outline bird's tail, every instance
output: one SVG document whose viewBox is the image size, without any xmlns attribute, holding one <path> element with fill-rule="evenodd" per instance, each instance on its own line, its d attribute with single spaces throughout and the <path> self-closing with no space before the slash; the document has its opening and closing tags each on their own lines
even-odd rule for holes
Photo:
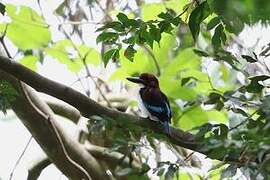
<svg viewBox="0 0 270 180">
<path fill-rule="evenodd" d="M 164 121 L 163 124 L 164 130 L 166 134 L 170 135 L 170 129 L 169 122 L 168 121 Z"/>
</svg>

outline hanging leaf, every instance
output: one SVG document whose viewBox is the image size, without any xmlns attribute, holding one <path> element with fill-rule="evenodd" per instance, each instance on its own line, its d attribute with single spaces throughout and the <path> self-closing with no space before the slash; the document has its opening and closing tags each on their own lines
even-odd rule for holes
<svg viewBox="0 0 270 180">
<path fill-rule="evenodd" d="M 118 20 L 124 24 L 130 19 L 123 13 L 119 13 L 117 16 Z"/>
<path fill-rule="evenodd" d="M 106 67 L 110 59 L 119 58 L 119 49 L 112 49 L 108 51 L 103 55 L 103 60 L 105 67 Z"/>
<path fill-rule="evenodd" d="M 197 6 L 192 12 L 190 16 L 188 24 L 194 40 L 195 42 L 199 34 L 200 30 L 200 23 L 209 16 L 211 12 L 209 7 L 207 1 L 204 1 L 204 2 Z"/>
<path fill-rule="evenodd" d="M 112 29 L 119 32 L 123 32 L 125 29 L 125 28 L 121 22 L 115 21 L 111 21 L 113 22 L 109 22 L 105 24 L 105 25 L 101 27 L 96 30 L 97 32 L 100 31 L 106 30 L 111 28 Z"/>
<path fill-rule="evenodd" d="M 2 3 L 0 3 L 0 13 L 3 15 L 5 15 L 6 10 L 6 6 Z"/>
<path fill-rule="evenodd" d="M 134 46 L 128 46 L 124 53 L 124 56 L 131 61 L 133 61 L 134 55 L 137 51 L 132 47 Z"/>
<path fill-rule="evenodd" d="M 216 27 L 220 22 L 220 18 L 219 17 L 215 17 L 211 19 L 207 25 L 207 30 L 210 30 Z"/>
<path fill-rule="evenodd" d="M 193 49 L 194 53 L 195 53 L 200 56 L 204 57 L 208 57 L 210 55 L 206 52 L 198 49 Z"/>
<path fill-rule="evenodd" d="M 216 50 L 220 48 L 221 46 L 222 41 L 224 43 L 226 40 L 226 36 L 224 32 L 223 33 L 224 28 L 221 23 L 220 25 L 218 25 L 215 29 L 214 35 L 213 35 L 212 39 L 212 43 L 214 47 Z"/>
<path fill-rule="evenodd" d="M 257 62 L 257 59 L 254 58 L 250 56 L 246 55 L 241 55 L 242 59 L 243 58 L 248 62 L 253 63 Z"/>
<path fill-rule="evenodd" d="M 270 76 L 264 75 L 259 75 L 261 76 L 256 76 L 248 78 L 252 81 L 246 86 L 246 88 L 247 92 L 254 93 L 260 93 L 264 87 L 264 86 L 259 83 L 259 81 L 263 81 L 269 79 L 270 77 Z"/>
</svg>

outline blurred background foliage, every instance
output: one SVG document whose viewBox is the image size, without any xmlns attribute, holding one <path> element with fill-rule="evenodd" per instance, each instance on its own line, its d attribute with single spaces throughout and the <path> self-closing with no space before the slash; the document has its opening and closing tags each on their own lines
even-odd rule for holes
<svg viewBox="0 0 270 180">
<path fill-rule="evenodd" d="M 192 154 L 188 151 L 164 142 L 166 151 L 170 151 L 175 160 L 163 160 L 157 150 L 161 146 L 157 136 L 150 132 L 139 131 L 131 125 L 123 124 L 96 117 L 89 120 L 88 127 L 92 133 L 88 136 L 89 141 L 97 145 L 108 147 L 115 151 L 121 152 L 129 156 L 135 148 L 143 165 L 139 172 L 130 167 L 119 167 L 115 169 L 120 177 L 126 176 L 130 179 L 137 179 L 138 172 L 140 175 L 150 172 L 145 178 L 150 178 L 152 174 L 163 179 L 221 179 L 225 178 L 268 179 L 270 174 L 269 157 L 270 142 L 269 131 L 269 107 L 268 84 L 270 69 L 267 61 L 269 54 L 269 37 L 263 33 L 253 46 L 246 46 L 244 42 L 250 39 L 241 39 L 241 35 L 246 33 L 246 29 L 253 28 L 252 33 L 262 33 L 261 28 L 268 28 L 270 1 L 264 0 L 169 0 L 150 2 L 141 0 L 124 2 L 118 1 L 75 1 L 70 0 L 61 2 L 50 11 L 54 22 L 44 15 L 47 7 L 38 0 L 38 10 L 24 5 L 0 4 L 4 20 L 0 23 L 1 35 L 0 41 L 4 48 L 12 52 L 11 56 L 19 62 L 37 72 L 43 68 L 44 61 L 55 61 L 66 66 L 77 78 L 76 83 L 81 81 L 81 91 L 99 102 L 122 111 L 137 113 L 136 101 L 129 96 L 114 96 L 133 93 L 134 86 L 124 79 L 129 76 L 136 76 L 143 72 L 150 72 L 158 76 L 162 90 L 169 98 L 173 112 L 172 126 L 194 133 L 198 139 L 203 141 L 203 147 L 211 159 L 220 159 L 229 157 L 235 160 L 227 165 L 226 161 L 206 160 L 199 153 Z M 8 107 L 8 100 L 12 100 L 14 93 L 5 83 L 0 82 L 0 108 L 4 113 Z M 143 153 L 144 146 L 150 146 L 151 152 L 155 154 L 155 162 L 152 166 L 149 160 Z M 259 45 L 260 41 L 266 42 L 263 47 Z M 252 38 L 253 34 L 248 34 L 246 37 Z M 57 71 L 55 68 L 47 71 Z M 203 167 L 206 162 L 208 167 Z M 148 143 L 142 143 L 142 139 Z"/>
</svg>

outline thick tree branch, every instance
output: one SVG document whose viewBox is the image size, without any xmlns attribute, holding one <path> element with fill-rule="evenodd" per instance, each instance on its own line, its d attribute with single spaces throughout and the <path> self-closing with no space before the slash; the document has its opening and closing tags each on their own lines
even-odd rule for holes
<svg viewBox="0 0 270 180">
<path fill-rule="evenodd" d="M 66 135 L 64 131 L 56 122 L 51 115 L 49 108 L 46 104 L 39 101 L 39 103 L 35 103 L 36 107 L 42 109 L 39 113 L 37 111 L 26 97 L 23 92 L 19 85 L 18 81 L 11 76 L 4 73 L 0 70 L 0 79 L 5 80 L 12 84 L 18 93 L 16 100 L 11 102 L 12 108 L 17 115 L 28 129 L 37 141 L 53 163 L 66 175 L 72 179 L 89 179 L 83 171 L 79 168 L 82 167 L 88 172 L 89 172 L 94 179 L 105 179 L 101 169 L 99 169 L 99 164 L 95 162 L 95 159 L 86 151 L 84 147 L 73 139 Z M 69 155 L 71 155 L 71 158 L 77 160 L 77 163 L 74 164 L 73 160 L 70 160 L 62 150 L 62 147 L 59 142 L 51 128 L 47 118 L 42 115 L 43 113 L 48 115 L 48 116 L 54 123 L 58 131 L 61 136 Z M 32 100 L 38 97 L 31 97 Z M 80 165 L 76 165 L 79 161 Z"/>
<path fill-rule="evenodd" d="M 63 102 L 54 101 L 48 100 L 46 100 L 46 102 L 53 111 L 56 114 L 66 118 L 70 120 L 76 124 L 79 120 L 81 116 L 79 111 L 77 109 L 70 105 Z"/>
<path fill-rule="evenodd" d="M 163 133 L 162 127 L 159 123 L 151 121 L 147 119 L 128 114 L 121 112 L 105 107 L 90 99 L 88 97 L 73 89 L 57 82 L 48 79 L 21 65 L 13 61 L 6 57 L 0 56 L 0 69 L 14 76 L 32 87 L 38 91 L 45 93 L 64 101 L 68 103 L 76 108 L 81 112 L 83 116 L 88 117 L 95 115 L 104 117 L 108 117 L 119 120 L 125 119 L 139 126 L 151 129 L 157 133 Z M 195 141 L 195 139 L 193 135 L 187 132 L 185 132 L 179 129 L 171 128 L 171 134 L 168 138 L 171 143 L 200 152 L 198 148 L 200 143 Z"/>
</svg>

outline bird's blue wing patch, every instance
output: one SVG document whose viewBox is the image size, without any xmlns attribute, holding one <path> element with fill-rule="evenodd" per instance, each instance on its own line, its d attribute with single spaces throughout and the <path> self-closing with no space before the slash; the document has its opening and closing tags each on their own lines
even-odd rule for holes
<svg viewBox="0 0 270 180">
<path fill-rule="evenodd" d="M 150 105 L 146 103 L 145 104 L 146 108 L 152 111 L 157 113 L 161 113 L 165 111 L 167 110 L 162 107 L 158 106 Z"/>
</svg>

